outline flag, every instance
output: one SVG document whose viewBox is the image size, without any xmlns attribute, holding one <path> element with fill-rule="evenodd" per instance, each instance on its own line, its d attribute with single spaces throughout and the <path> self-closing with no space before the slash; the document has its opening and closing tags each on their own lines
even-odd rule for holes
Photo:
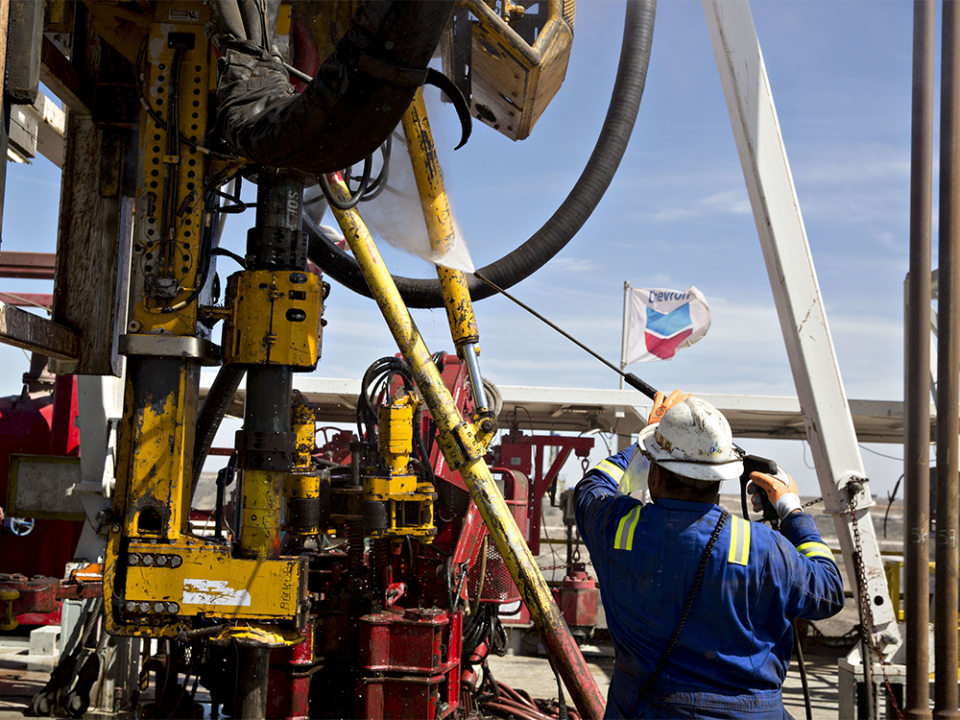
<svg viewBox="0 0 960 720">
<path fill-rule="evenodd" d="M 691 346 L 702 338 L 710 327 L 711 320 L 709 307 L 703 294 L 694 286 L 685 291 L 678 291 L 666 289 L 630 289 L 630 307 L 625 356 L 625 364 L 672 359 L 678 349 Z"/>
</svg>

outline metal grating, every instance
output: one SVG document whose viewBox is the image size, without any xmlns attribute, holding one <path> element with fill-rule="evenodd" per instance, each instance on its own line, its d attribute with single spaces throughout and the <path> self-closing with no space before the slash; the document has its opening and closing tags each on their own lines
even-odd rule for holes
<svg viewBox="0 0 960 720">
<path fill-rule="evenodd" d="M 496 547 L 488 538 L 486 553 L 487 559 L 481 598 L 481 602 L 494 602 L 503 604 L 515 602 L 520 599 L 518 590 L 514 584 L 505 563 Z M 480 573 L 480 563 L 476 562 L 470 570 L 468 576 L 468 591 L 471 597 L 475 597 L 477 590 Z"/>
</svg>

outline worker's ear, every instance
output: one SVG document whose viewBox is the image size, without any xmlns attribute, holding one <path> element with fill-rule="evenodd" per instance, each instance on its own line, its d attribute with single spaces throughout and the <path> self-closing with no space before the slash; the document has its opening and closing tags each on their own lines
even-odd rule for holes
<svg viewBox="0 0 960 720">
<path fill-rule="evenodd" d="M 655 501 L 661 495 L 665 484 L 664 477 L 660 470 L 659 466 L 655 463 L 651 463 L 648 472 L 647 483 L 651 498 Z"/>
</svg>

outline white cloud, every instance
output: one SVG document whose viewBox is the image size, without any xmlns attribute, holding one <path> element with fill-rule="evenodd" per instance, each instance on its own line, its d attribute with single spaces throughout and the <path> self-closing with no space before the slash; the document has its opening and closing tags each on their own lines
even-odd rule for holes
<svg viewBox="0 0 960 720">
<path fill-rule="evenodd" d="M 571 273 L 586 273 L 594 271 L 599 267 L 598 263 L 594 260 L 586 258 L 565 258 L 562 257 L 553 259 L 552 264 L 554 268 L 562 272 Z"/>
<path fill-rule="evenodd" d="M 665 207 L 644 216 L 644 219 L 659 222 L 667 222 L 684 219 L 710 217 L 726 215 L 744 215 L 752 212 L 748 196 L 745 187 L 739 187 L 735 189 L 728 189 L 716 191 L 693 201 L 688 205 Z"/>
</svg>

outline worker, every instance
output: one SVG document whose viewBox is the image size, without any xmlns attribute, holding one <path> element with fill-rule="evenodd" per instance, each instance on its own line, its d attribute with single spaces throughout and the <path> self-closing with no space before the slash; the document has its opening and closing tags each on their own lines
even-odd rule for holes
<svg viewBox="0 0 960 720">
<path fill-rule="evenodd" d="M 830 618 L 842 609 L 845 597 L 839 570 L 830 549 L 822 541 L 812 517 L 802 511 L 796 486 L 790 475 L 751 473 L 750 492 L 765 492 L 780 515 L 780 531 L 729 514 L 718 505 L 721 482 L 740 478 L 743 468 L 727 419 L 709 402 L 676 391 L 667 397 L 657 393 L 648 423 L 635 445 L 600 462 L 577 485 L 575 495 L 577 524 L 597 574 L 608 625 L 617 655 L 604 718 L 790 718 L 782 703 L 781 688 L 789 664 L 794 639 L 792 620 Z M 617 489 L 626 472 L 636 483 L 638 466 L 647 466 L 646 491 L 652 503 Z"/>
</svg>

